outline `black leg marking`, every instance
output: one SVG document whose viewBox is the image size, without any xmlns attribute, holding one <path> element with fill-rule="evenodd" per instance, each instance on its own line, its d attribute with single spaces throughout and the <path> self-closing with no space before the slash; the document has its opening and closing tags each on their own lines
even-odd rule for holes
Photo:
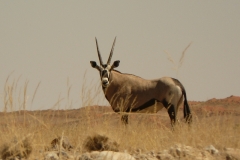
<svg viewBox="0 0 240 160">
<path fill-rule="evenodd" d="M 121 120 L 123 124 L 127 125 L 128 123 L 128 115 L 122 115 Z"/>
<path fill-rule="evenodd" d="M 173 127 L 174 123 L 175 125 L 176 119 L 176 118 L 174 106 L 173 104 L 167 102 L 166 99 L 163 99 L 162 103 L 165 108 L 167 109 L 170 119 L 172 127 Z"/>
<path fill-rule="evenodd" d="M 163 99 L 162 103 L 165 108 L 168 109 L 169 108 L 171 104 L 166 101 L 166 99 Z"/>
<path fill-rule="evenodd" d="M 127 112 L 131 112 L 129 111 L 134 112 L 136 112 L 147 108 L 155 104 L 156 99 L 152 99 L 146 102 L 142 105 L 136 108 L 130 109 L 130 108 L 125 111 Z"/>
</svg>

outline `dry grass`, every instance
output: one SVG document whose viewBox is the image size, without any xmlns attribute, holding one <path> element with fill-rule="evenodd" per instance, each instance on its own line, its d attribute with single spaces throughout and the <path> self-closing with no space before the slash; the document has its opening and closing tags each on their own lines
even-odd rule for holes
<svg viewBox="0 0 240 160">
<path fill-rule="evenodd" d="M 82 91 L 87 94 L 84 97 L 84 102 L 86 107 L 80 109 L 70 110 L 56 110 L 34 111 L 26 111 L 27 93 L 28 81 L 23 85 L 24 89 L 20 92 L 18 97 L 14 94 L 17 84 L 17 80 L 10 83 L 6 83 L 4 99 L 3 98 L 4 108 L 4 112 L 0 113 L 1 118 L 0 125 L 0 146 L 2 146 L 0 153 L 3 158 L 9 157 L 15 155 L 26 157 L 30 156 L 30 159 L 36 157 L 42 157 L 45 150 L 50 147 L 53 139 L 65 136 L 67 136 L 73 147 L 72 152 L 73 154 L 85 152 L 87 140 L 92 139 L 91 136 L 98 134 L 103 136 L 101 140 L 96 142 L 101 145 L 107 147 L 104 143 L 111 139 L 115 144 L 116 150 L 132 152 L 138 149 L 145 151 L 153 150 L 158 151 L 169 148 L 177 143 L 188 145 L 194 147 L 204 147 L 210 145 L 214 145 L 217 149 L 222 150 L 226 147 L 240 148 L 240 134 L 239 116 L 235 114 L 237 112 L 217 114 L 217 113 L 208 114 L 207 112 L 199 112 L 193 108 L 193 122 L 190 127 L 181 120 L 173 132 L 171 129 L 169 120 L 167 113 L 164 109 L 157 114 L 131 114 L 129 120 L 130 124 L 127 126 L 122 125 L 120 119 L 120 115 L 112 112 L 111 108 L 107 107 L 92 106 L 93 99 L 96 98 L 96 94 L 90 92 L 93 89 Z M 15 148 L 20 145 L 20 150 L 9 151 L 13 148 Z M 67 95 L 70 95 L 70 88 Z"/>
</svg>

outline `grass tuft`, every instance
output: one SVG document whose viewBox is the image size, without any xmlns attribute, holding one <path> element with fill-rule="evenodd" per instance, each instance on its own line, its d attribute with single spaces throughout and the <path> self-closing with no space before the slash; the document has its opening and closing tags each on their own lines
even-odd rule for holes
<svg viewBox="0 0 240 160">
<path fill-rule="evenodd" d="M 85 148 L 88 152 L 95 151 L 105 151 L 103 150 L 110 151 L 119 151 L 119 144 L 117 142 L 113 141 L 112 141 L 106 136 L 101 136 L 103 135 L 95 134 L 97 135 L 89 136 L 87 137 L 84 143 L 84 150 Z"/>
<path fill-rule="evenodd" d="M 18 140 L 14 139 L 12 142 L 3 144 L 0 151 L 0 154 L 3 159 L 12 159 L 16 157 L 20 159 L 23 158 L 28 158 L 32 152 L 32 146 L 31 141 L 27 138 L 22 139 L 24 140 Z"/>
</svg>

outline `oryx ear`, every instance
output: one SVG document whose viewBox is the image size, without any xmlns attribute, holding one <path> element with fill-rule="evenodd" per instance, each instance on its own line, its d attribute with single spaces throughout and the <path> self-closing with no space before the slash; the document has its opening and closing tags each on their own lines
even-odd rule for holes
<svg viewBox="0 0 240 160">
<path fill-rule="evenodd" d="M 90 61 L 92 67 L 95 68 L 96 68 L 97 64 L 95 61 Z"/>
<path fill-rule="evenodd" d="M 115 68 L 119 66 L 120 62 L 118 59 L 116 62 L 115 60 L 111 67 L 111 69 Z"/>
<path fill-rule="evenodd" d="M 92 67 L 95 68 L 100 71 L 100 68 L 95 61 L 90 61 Z"/>
<path fill-rule="evenodd" d="M 92 67 L 95 68 L 97 67 L 97 63 L 94 61 L 90 61 Z"/>
<path fill-rule="evenodd" d="M 118 60 L 116 61 L 114 61 L 113 65 L 114 67 L 118 67 L 120 63 L 120 61 Z"/>
</svg>

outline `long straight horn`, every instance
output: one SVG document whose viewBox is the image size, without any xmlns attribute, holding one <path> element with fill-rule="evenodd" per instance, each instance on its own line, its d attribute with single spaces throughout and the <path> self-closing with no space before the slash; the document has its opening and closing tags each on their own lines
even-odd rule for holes
<svg viewBox="0 0 240 160">
<path fill-rule="evenodd" d="M 111 61 L 112 55 L 114 50 L 115 40 L 116 42 L 116 37 L 115 37 L 112 47 L 109 57 L 107 63 L 109 65 Z"/>
<path fill-rule="evenodd" d="M 99 60 L 102 67 L 103 63 L 101 55 L 99 50 L 98 43 L 96 37 L 95 37 L 97 49 Z"/>
</svg>

